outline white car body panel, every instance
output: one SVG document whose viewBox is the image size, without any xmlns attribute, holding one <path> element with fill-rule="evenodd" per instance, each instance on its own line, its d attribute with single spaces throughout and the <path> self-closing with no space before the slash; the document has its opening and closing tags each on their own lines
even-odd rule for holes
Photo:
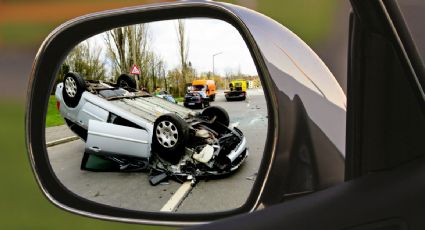
<svg viewBox="0 0 425 230">
<path fill-rule="evenodd" d="M 89 123 L 88 135 L 86 143 L 86 152 L 95 154 L 118 155 L 124 155 L 133 157 L 146 158 L 150 158 L 150 137 L 147 131 L 145 130 L 124 126 L 103 122 L 94 120 L 90 120 Z"/>
<path fill-rule="evenodd" d="M 83 92 L 80 100 L 77 106 L 73 108 L 66 106 L 62 97 L 63 83 L 57 85 L 55 96 L 60 103 L 60 112 L 63 117 L 80 126 L 88 131 L 88 138 L 86 142 L 86 151 L 101 154 L 107 152 L 113 154 L 117 154 L 129 156 L 144 157 L 149 158 L 153 132 L 154 121 L 161 115 L 172 112 L 177 114 L 182 117 L 193 116 L 197 114 L 191 110 L 181 106 L 156 97 L 148 97 L 129 99 L 106 100 L 100 96 L 91 93 L 87 91 Z M 139 129 L 108 123 L 108 119 L 111 113 L 142 127 Z M 121 136 L 126 138 L 111 138 Z"/>
</svg>

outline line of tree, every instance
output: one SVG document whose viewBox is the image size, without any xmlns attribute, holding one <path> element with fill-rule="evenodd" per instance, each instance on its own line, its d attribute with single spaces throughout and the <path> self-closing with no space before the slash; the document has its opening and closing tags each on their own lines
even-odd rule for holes
<svg viewBox="0 0 425 230">
<path fill-rule="evenodd" d="M 180 97 L 186 93 L 187 84 L 192 82 L 195 79 L 214 79 L 218 87 L 225 88 L 225 82 L 231 79 L 244 77 L 239 70 L 236 74 L 227 70 L 224 79 L 218 75 L 212 76 L 212 72 L 202 73 L 198 74 L 189 60 L 189 53 L 190 43 L 185 20 L 176 20 L 175 26 L 176 32 L 176 39 L 178 50 L 175 51 L 179 58 L 179 66 L 166 72 L 166 62 L 156 53 L 150 48 L 151 39 L 149 29 L 149 24 L 140 24 L 113 29 L 104 33 L 102 38 L 95 42 L 103 41 L 103 45 L 90 43 L 85 41 L 76 46 L 69 54 L 59 71 L 58 81 L 62 81 L 64 75 L 70 71 L 77 72 L 88 80 L 93 80 L 116 81 L 116 78 L 123 73 L 129 73 L 131 67 L 135 64 L 140 68 L 139 82 L 139 88 L 144 88 L 152 92 L 156 89 L 160 88 L 168 91 L 175 96 Z"/>
<path fill-rule="evenodd" d="M 71 71 L 76 72 L 84 76 L 89 80 L 104 80 L 106 76 L 106 71 L 104 66 L 104 62 L 102 61 L 100 56 L 101 50 L 95 47 L 91 47 L 90 43 L 86 41 L 76 46 L 68 55 L 66 59 L 62 65 L 59 71 L 58 77 L 58 81 L 62 81 L 65 74 Z"/>
<path fill-rule="evenodd" d="M 87 80 L 97 80 L 116 81 L 116 78 L 123 73 L 128 73 L 134 64 L 138 66 L 141 72 L 139 78 L 139 87 L 153 90 L 162 83 L 166 81 L 165 61 L 154 52 L 150 50 L 148 45 L 150 41 L 148 24 L 140 24 L 113 29 L 104 33 L 103 38 L 104 46 L 90 47 L 90 43 L 85 41 L 76 46 L 69 54 L 60 69 L 58 75 L 58 82 L 62 81 L 65 74 L 70 71 L 77 72 Z M 100 47 L 106 48 L 102 57 L 101 53 L 102 49 Z"/>
</svg>

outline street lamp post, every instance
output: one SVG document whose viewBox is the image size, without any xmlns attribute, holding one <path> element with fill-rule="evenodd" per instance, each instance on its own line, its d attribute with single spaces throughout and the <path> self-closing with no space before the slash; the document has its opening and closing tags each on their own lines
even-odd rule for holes
<svg viewBox="0 0 425 230">
<path fill-rule="evenodd" d="M 215 65 L 214 67 L 215 61 L 214 63 L 215 56 L 216 56 L 223 53 L 224 52 L 219 52 L 212 55 L 212 66 L 213 64 L 212 68 L 212 72 L 213 78 L 215 75 Z"/>
</svg>

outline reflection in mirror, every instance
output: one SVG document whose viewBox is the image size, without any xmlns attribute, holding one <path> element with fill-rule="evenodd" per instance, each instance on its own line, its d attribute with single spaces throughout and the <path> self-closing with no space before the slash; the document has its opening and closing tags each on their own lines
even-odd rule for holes
<svg viewBox="0 0 425 230">
<path fill-rule="evenodd" d="M 59 181 L 72 192 L 84 198 L 100 203 L 121 208 L 144 211 L 160 211 L 186 213 L 217 212 L 237 208 L 244 204 L 253 186 L 261 161 L 267 134 L 267 106 L 263 90 L 254 62 L 242 37 L 234 27 L 224 21 L 204 18 L 160 21 L 117 28 L 92 37 L 80 43 L 70 52 L 60 68 L 50 100 L 46 120 L 46 138 L 50 163 Z"/>
</svg>

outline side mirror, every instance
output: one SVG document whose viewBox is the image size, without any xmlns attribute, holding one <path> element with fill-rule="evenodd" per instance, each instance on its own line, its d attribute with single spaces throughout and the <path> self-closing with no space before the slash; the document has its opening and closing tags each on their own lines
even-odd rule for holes
<svg viewBox="0 0 425 230">
<path fill-rule="evenodd" d="M 26 133 L 28 152 L 37 181 L 48 199 L 65 210 L 92 217 L 129 222 L 177 226 L 197 224 L 252 211 L 282 202 L 286 199 L 314 192 L 336 184 L 344 179 L 346 97 L 332 74 L 320 59 L 305 43 L 289 30 L 266 16 L 239 6 L 224 3 L 205 1 L 188 1 L 141 6 L 96 13 L 76 18 L 55 29 L 44 41 L 35 59 L 29 86 L 26 120 Z M 78 57 L 81 42 L 89 40 L 98 45 L 116 38 L 110 32 L 129 36 L 128 42 L 142 37 L 145 25 L 157 23 L 155 28 L 160 28 L 170 21 L 182 30 L 181 20 L 205 20 L 203 26 L 227 25 L 238 35 L 247 54 L 238 56 L 251 62 L 255 72 L 249 76 L 255 87 L 243 93 L 243 100 L 226 102 L 224 88 L 228 83 L 223 76 L 222 89 L 217 89 L 213 99 L 200 105 L 203 110 L 182 107 L 192 103 L 184 94 L 189 75 L 197 63 L 183 64 L 176 70 L 155 69 L 160 61 L 148 68 L 142 66 L 140 49 L 125 50 L 123 58 L 134 57 L 126 69 L 112 65 L 113 61 L 103 61 L 106 73 L 125 72 L 139 76 L 139 82 L 122 80 L 126 87 L 118 85 L 104 73 L 102 80 L 90 78 L 96 74 L 85 70 L 61 72 L 74 51 Z M 50 98 L 56 98 L 60 114 L 73 134 L 72 140 L 78 139 L 79 144 L 69 146 L 64 152 L 61 145 L 69 139 L 49 140 L 45 125 Z M 200 190 L 186 212 L 175 212 L 184 198 L 196 195 L 193 189 L 199 179 L 209 185 Z M 169 103 L 158 97 L 149 96 L 156 84 L 170 91 L 180 104 Z M 99 59 L 106 58 L 102 53 L 86 48 Z M 104 197 L 100 188 L 108 185 L 110 194 Z M 85 177 L 75 177 L 82 183 L 72 183 L 72 172 Z M 167 181 L 170 176 L 181 182 L 173 184 Z M 253 170 L 249 176 L 239 173 L 248 169 Z M 84 170 L 103 171 L 95 173 L 80 173 Z M 219 67 L 215 66 L 215 75 L 220 76 Z M 167 188 L 151 187 L 163 183 Z M 132 89 L 134 84 L 145 91 Z M 107 42 L 99 50 L 108 49 Z M 212 195 L 212 188 L 221 190 Z M 204 179 L 217 175 L 213 180 Z M 118 171 L 128 174 L 112 174 Z M 215 25 L 207 20 L 215 20 Z M 224 52 L 220 58 L 229 54 Z"/>
</svg>

